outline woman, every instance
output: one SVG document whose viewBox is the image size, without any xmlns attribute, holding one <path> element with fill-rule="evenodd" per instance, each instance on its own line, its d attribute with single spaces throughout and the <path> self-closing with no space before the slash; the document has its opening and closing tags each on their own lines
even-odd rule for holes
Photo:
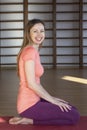
<svg viewBox="0 0 87 130">
<path fill-rule="evenodd" d="M 19 117 L 14 117 L 9 120 L 9 123 L 12 124 L 22 124 L 47 125 L 70 125 L 75 124 L 78 122 L 79 118 L 79 114 L 75 107 L 74 107 L 70 105 L 65 101 L 55 97 L 51 96 L 43 87 L 40 82 L 40 78 L 42 75 L 44 71 L 44 70 L 40 62 L 39 51 L 39 49 L 43 42 L 45 38 L 45 27 L 43 21 L 42 21 L 38 19 L 33 19 L 28 22 L 28 23 L 25 30 L 25 34 L 23 44 L 19 53 L 18 58 L 18 72 L 20 79 L 20 85 L 18 94 L 17 107 Z"/>
</svg>

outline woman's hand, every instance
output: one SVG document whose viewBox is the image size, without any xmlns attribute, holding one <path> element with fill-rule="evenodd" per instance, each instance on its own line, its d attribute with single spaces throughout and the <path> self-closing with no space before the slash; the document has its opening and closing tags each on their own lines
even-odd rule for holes
<svg viewBox="0 0 87 130">
<path fill-rule="evenodd" d="M 72 106 L 69 105 L 68 102 L 65 101 L 61 99 L 54 97 L 53 96 L 54 102 L 54 104 L 60 107 L 60 108 L 63 112 L 66 111 L 66 112 L 70 111 Z"/>
<path fill-rule="evenodd" d="M 59 98 L 55 97 L 53 97 L 55 101 L 56 100 L 67 104 L 70 104 L 68 102 Z"/>
</svg>

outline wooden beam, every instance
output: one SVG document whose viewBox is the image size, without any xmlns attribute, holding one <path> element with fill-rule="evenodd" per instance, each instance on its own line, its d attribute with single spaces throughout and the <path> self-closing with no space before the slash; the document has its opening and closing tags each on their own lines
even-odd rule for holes
<svg viewBox="0 0 87 130">
<path fill-rule="evenodd" d="M 79 11 L 80 9 L 79 20 L 80 20 L 79 25 L 79 47 L 80 45 L 79 52 L 79 67 L 82 68 L 83 68 L 83 27 L 82 26 L 83 22 L 82 24 L 83 20 L 83 11 L 82 13 L 83 9 L 83 0 L 80 0 Z"/>
<path fill-rule="evenodd" d="M 28 0 L 24 0 L 24 30 L 25 28 L 25 27 L 28 21 Z"/>
<path fill-rule="evenodd" d="M 56 0 L 53 0 L 53 67 L 56 68 Z"/>
</svg>

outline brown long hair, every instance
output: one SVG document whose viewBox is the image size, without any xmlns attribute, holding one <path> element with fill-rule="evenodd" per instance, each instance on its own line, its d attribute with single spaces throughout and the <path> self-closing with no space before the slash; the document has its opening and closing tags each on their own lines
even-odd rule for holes
<svg viewBox="0 0 87 130">
<path fill-rule="evenodd" d="M 21 47 L 17 57 L 17 72 L 19 76 L 19 68 L 18 63 L 19 65 L 19 59 L 22 51 L 24 47 L 25 47 L 30 44 L 31 45 L 30 39 L 29 36 L 30 30 L 34 25 L 39 23 L 43 24 L 43 25 L 45 29 L 45 25 L 43 21 L 39 19 L 33 19 L 29 21 L 26 26 L 24 32 L 24 39 Z M 41 43 L 41 45 L 42 45 L 42 44 Z"/>
</svg>

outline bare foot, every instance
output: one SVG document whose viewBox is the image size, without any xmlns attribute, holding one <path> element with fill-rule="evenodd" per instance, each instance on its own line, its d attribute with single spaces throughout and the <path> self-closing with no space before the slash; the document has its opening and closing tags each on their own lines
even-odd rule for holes
<svg viewBox="0 0 87 130">
<path fill-rule="evenodd" d="M 16 117 L 14 117 L 9 120 L 9 124 L 16 124 L 14 125 L 21 124 L 33 124 L 33 120 L 28 118 Z"/>
</svg>

